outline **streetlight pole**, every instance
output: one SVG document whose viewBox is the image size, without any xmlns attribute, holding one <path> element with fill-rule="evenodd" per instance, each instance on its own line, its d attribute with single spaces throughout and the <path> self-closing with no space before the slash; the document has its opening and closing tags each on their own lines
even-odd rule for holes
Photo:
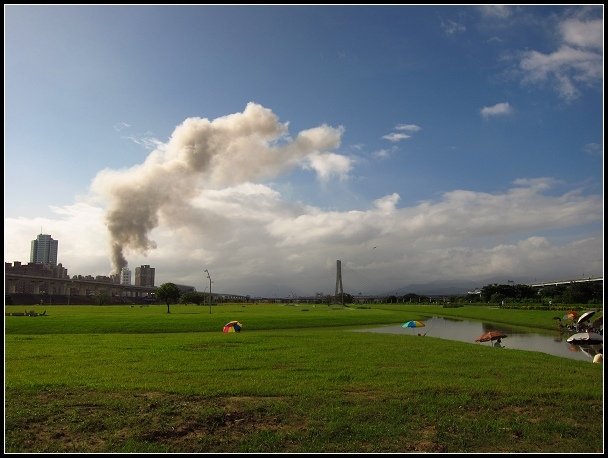
<svg viewBox="0 0 608 458">
<path fill-rule="evenodd" d="M 207 273 L 207 277 L 209 280 L 209 312 L 211 315 L 211 303 L 212 299 L 211 286 L 211 279 L 209 271 L 206 269 L 203 271 Z"/>
</svg>

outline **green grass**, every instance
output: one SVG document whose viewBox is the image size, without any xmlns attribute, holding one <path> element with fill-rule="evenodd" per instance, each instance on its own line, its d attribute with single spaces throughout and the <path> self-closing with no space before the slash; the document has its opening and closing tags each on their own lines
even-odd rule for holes
<svg viewBox="0 0 608 458">
<path fill-rule="evenodd" d="M 233 304 L 214 307 L 172 306 L 168 315 L 165 306 L 136 307 L 110 306 L 49 306 L 45 317 L 5 317 L 5 452 L 526 452 L 603 452 L 603 375 L 601 365 L 526 351 L 497 351 L 491 347 L 428 337 L 350 332 L 352 326 L 396 323 L 435 314 L 554 329 L 553 312 L 488 309 L 484 307 L 445 308 L 412 306 L 374 306 L 369 309 L 329 307 Z M 244 325 L 242 333 L 222 334 L 223 323 L 236 319 Z M 23 307 L 6 307 L 6 311 L 22 311 Z"/>
<path fill-rule="evenodd" d="M 526 327 L 554 330 L 557 322 L 552 317 L 564 315 L 559 311 L 500 309 L 483 306 L 471 306 L 455 308 L 445 308 L 438 306 L 383 304 L 359 308 L 355 306 L 348 307 L 307 304 L 298 305 L 260 304 L 227 304 L 211 307 L 211 314 L 207 306 L 183 305 L 172 305 L 170 314 L 166 314 L 166 305 L 142 306 L 4 306 L 7 313 L 35 310 L 40 313 L 46 310 L 48 317 L 25 317 L 7 316 L 5 332 L 10 334 L 123 333 L 207 332 L 221 330 L 226 322 L 237 319 L 242 322 L 247 330 L 348 326 L 397 323 L 402 321 L 420 319 L 434 315 L 438 316 L 467 318 Z"/>
</svg>

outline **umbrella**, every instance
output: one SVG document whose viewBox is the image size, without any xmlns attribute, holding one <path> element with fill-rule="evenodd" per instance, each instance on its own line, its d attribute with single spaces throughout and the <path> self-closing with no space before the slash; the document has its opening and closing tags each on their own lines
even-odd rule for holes
<svg viewBox="0 0 608 458">
<path fill-rule="evenodd" d="M 507 337 L 507 335 L 500 331 L 488 331 L 475 340 L 477 342 L 485 342 L 489 341 L 496 340 Z"/>
<path fill-rule="evenodd" d="M 576 311 L 572 311 L 572 310 L 566 313 L 563 318 L 565 320 L 572 320 L 578 316 L 578 314 Z"/>
<path fill-rule="evenodd" d="M 240 332 L 241 328 L 242 328 L 242 324 L 237 321 L 231 321 L 224 326 L 223 331 L 224 333 L 235 332 Z"/>
<path fill-rule="evenodd" d="M 587 320 L 596 313 L 594 312 L 596 311 L 589 311 L 584 313 L 583 313 L 578 320 L 577 323 L 582 323 Z"/>
<path fill-rule="evenodd" d="M 426 324 L 420 321 L 408 321 L 403 324 L 402 325 L 403 328 L 409 328 L 424 327 L 425 325 Z"/>
<path fill-rule="evenodd" d="M 591 332 L 582 332 L 580 333 L 576 333 L 571 336 L 566 340 L 568 343 L 579 344 L 584 344 L 603 343 L 603 336 L 599 334 Z"/>
</svg>

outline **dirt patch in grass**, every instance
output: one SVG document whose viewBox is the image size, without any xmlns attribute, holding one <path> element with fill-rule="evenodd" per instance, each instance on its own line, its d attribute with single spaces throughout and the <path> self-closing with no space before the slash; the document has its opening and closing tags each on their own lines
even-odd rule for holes
<svg viewBox="0 0 608 458">
<path fill-rule="evenodd" d="M 538 397 L 534 405 L 506 405 L 492 409 L 484 398 L 466 399 L 458 394 L 454 399 L 444 396 L 441 404 L 433 404 L 433 400 L 421 396 L 413 408 L 408 396 L 403 399 L 387 398 L 363 386 L 349 388 L 331 398 L 324 397 L 256 396 L 247 395 L 216 397 L 155 391 L 102 391 L 68 388 L 5 390 L 5 453 L 102 453 L 107 452 L 166 453 L 217 453 L 374 452 L 428 453 L 579 450 L 582 443 L 579 436 L 588 429 L 583 414 L 596 408 L 595 400 L 578 402 L 563 415 L 555 413 L 553 397 Z M 584 451 L 596 451 L 599 445 L 592 443 Z M 593 442 L 590 434 L 586 442 Z"/>
<path fill-rule="evenodd" d="M 289 399 L 281 398 L 232 397 L 211 399 L 199 396 L 152 392 L 141 392 L 137 393 L 60 390 L 44 391 L 32 393 L 7 394 L 6 406 L 6 452 L 83 452 L 138 451 L 131 448 L 140 448 L 150 451 L 206 452 L 221 451 L 238 451 L 240 445 L 246 450 L 249 436 L 264 432 L 273 432 L 282 436 L 287 436 L 302 426 L 302 422 L 289 413 Z"/>
</svg>

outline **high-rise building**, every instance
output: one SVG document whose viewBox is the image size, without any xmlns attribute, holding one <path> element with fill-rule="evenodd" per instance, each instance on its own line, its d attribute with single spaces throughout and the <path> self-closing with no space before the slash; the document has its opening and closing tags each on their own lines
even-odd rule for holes
<svg viewBox="0 0 608 458">
<path fill-rule="evenodd" d="M 126 267 L 123 267 L 121 271 L 121 275 L 120 284 L 125 285 L 131 285 L 131 270 Z"/>
<path fill-rule="evenodd" d="M 135 268 L 135 286 L 143 286 L 154 287 L 155 275 L 155 268 L 151 268 L 149 265 L 144 265 Z"/>
<path fill-rule="evenodd" d="M 53 239 L 49 234 L 39 234 L 36 240 L 32 240 L 31 244 L 30 261 L 31 263 L 42 264 L 47 264 L 57 266 L 58 241 Z"/>
</svg>

